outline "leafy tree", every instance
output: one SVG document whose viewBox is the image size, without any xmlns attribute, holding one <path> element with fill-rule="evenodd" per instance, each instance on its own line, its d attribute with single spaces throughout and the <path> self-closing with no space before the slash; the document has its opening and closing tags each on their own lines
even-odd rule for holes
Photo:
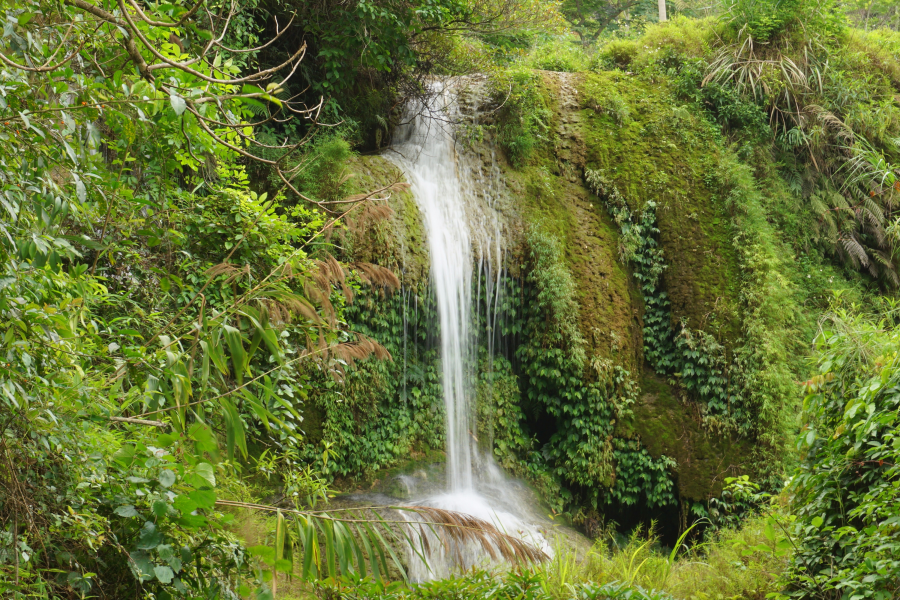
<svg viewBox="0 0 900 600">
<path fill-rule="evenodd" d="M 261 4 L 258 13 L 261 19 L 273 14 L 295 14 L 286 35 L 259 55 L 263 63 L 277 64 L 295 41 L 301 39 L 309 42 L 310 60 L 301 68 L 301 78 L 293 82 L 292 93 L 298 94 L 308 87 L 309 96 L 326 96 L 325 115 L 354 118 L 365 131 L 380 130 L 378 140 L 385 139 L 400 112 L 394 110 L 406 100 L 423 96 L 427 92 L 426 78 L 434 72 L 452 68 L 452 53 L 457 44 L 456 35 L 506 34 L 538 29 L 552 29 L 560 23 L 556 1 L 536 0 L 489 0 L 482 2 L 467 0 L 380 0 L 300 2 L 293 0 L 270 0 Z"/>
<path fill-rule="evenodd" d="M 629 13 L 631 17 L 656 14 L 657 9 L 664 20 L 664 13 L 659 7 L 658 3 L 651 0 L 564 0 L 561 11 L 574 32 L 578 35 L 584 45 L 588 45 L 597 41 L 600 35 L 615 24 L 625 12 Z"/>
<path fill-rule="evenodd" d="M 228 497 L 252 442 L 290 448 L 301 440 L 302 399 L 308 388 L 308 366 L 338 375 L 343 366 L 367 357 L 389 358 L 383 346 L 350 330 L 341 317 L 354 289 L 367 284 L 382 290 L 398 285 L 393 273 L 370 264 L 341 264 L 328 254 L 322 233 L 359 207 L 382 201 L 401 184 L 349 197 L 328 193 L 293 206 L 285 202 L 286 189 L 304 198 L 306 139 L 286 144 L 266 144 L 255 137 L 257 126 L 299 118 L 315 127 L 321 104 L 309 106 L 283 92 L 301 66 L 307 47 L 300 41 L 272 68 L 253 69 L 252 31 L 229 33 L 229 22 L 240 17 L 232 3 L 142 5 L 132 0 L 114 2 L 14 0 L 0 7 L 4 27 L 0 45 L 0 287 L 0 593 L 5 597 L 230 597 L 256 590 L 264 598 L 274 588 L 272 573 L 293 567 L 285 557 L 296 546 L 306 577 L 352 572 L 386 574 L 385 537 L 403 541 L 405 530 L 371 514 L 360 518 L 358 531 L 299 499 L 322 493 L 315 475 L 294 482 L 298 503 L 277 515 L 275 544 L 245 549 L 228 531 Z M 418 511 L 425 523 L 443 520 L 450 538 L 479 529 L 503 551 L 537 558 L 529 548 L 475 521 L 459 524 L 429 511 Z M 251 191 L 245 165 L 265 163 L 281 183 L 269 196 Z"/>
</svg>

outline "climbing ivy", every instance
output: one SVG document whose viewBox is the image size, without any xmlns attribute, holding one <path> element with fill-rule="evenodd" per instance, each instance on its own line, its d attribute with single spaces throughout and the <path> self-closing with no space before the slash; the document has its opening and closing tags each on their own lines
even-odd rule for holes
<svg viewBox="0 0 900 600">
<path fill-rule="evenodd" d="M 524 405 L 536 418 L 553 418 L 556 428 L 536 458 L 556 479 L 574 490 L 594 507 L 615 502 L 633 504 L 642 500 L 652 507 L 675 502 L 674 487 L 667 473 L 674 462 L 665 456 L 655 460 L 636 440 L 615 439 L 616 421 L 627 416 L 639 392 L 628 371 L 598 357 L 586 358 L 585 343 L 576 327 L 578 306 L 574 298 L 574 282 L 564 264 L 559 241 L 538 227 L 526 232 L 526 274 L 521 288 L 514 288 L 507 296 L 517 309 L 517 318 L 507 322 L 506 334 L 517 334 L 519 342 L 515 351 Z"/>
<path fill-rule="evenodd" d="M 526 420 L 521 404 L 521 397 L 516 376 L 513 372 L 511 363 L 503 356 L 490 357 L 483 348 L 481 354 L 477 395 L 477 422 L 478 438 L 481 444 L 488 447 L 499 465 L 511 472 L 521 474 L 521 461 L 526 460 L 535 443 L 534 438 L 528 434 Z"/>
<path fill-rule="evenodd" d="M 638 441 L 616 438 L 614 444 L 613 455 L 616 462 L 616 476 L 615 483 L 610 491 L 610 496 L 622 505 L 634 505 L 643 501 L 649 509 L 675 504 L 674 483 L 668 473 L 677 466 L 674 460 L 665 456 L 655 459 Z"/>
<path fill-rule="evenodd" d="M 478 332 L 478 362 L 470 366 L 477 373 L 475 423 L 478 441 L 508 472 L 531 481 L 558 512 L 587 502 L 596 509 L 605 504 L 631 505 L 642 503 L 651 508 L 676 503 L 676 493 L 670 474 L 675 462 L 664 456 L 654 459 L 638 440 L 617 437 L 616 425 L 629 417 L 640 390 L 628 371 L 607 358 L 589 355 L 579 330 L 575 283 L 564 262 L 559 241 L 538 226 L 526 231 L 518 277 L 502 271 L 498 289 L 488 286 L 484 275 L 474 282 L 473 331 Z M 353 330 L 380 341 L 392 353 L 393 361 L 363 361 L 334 376 L 320 372 L 318 392 L 310 398 L 311 410 L 307 410 L 307 460 L 321 461 L 323 471 L 331 477 L 353 477 L 392 465 L 412 449 L 444 448 L 444 412 L 438 352 L 433 343 L 439 331 L 434 297 L 402 291 L 385 297 L 378 292 L 361 293 L 344 314 Z"/>
<path fill-rule="evenodd" d="M 725 348 L 710 334 L 689 328 L 684 320 L 673 324 L 670 301 L 660 279 L 666 268 L 664 256 L 657 239 L 659 231 L 656 225 L 655 203 L 648 200 L 639 216 L 634 215 L 617 188 L 608 182 L 601 172 L 588 169 L 585 174 L 588 185 L 604 200 L 607 208 L 620 229 L 622 257 L 634 264 L 634 275 L 641 287 L 645 305 L 643 336 L 645 357 L 657 373 L 669 376 L 703 405 L 707 424 L 747 432 L 751 426 L 751 421 L 745 409 L 741 391 L 732 381 L 731 373 L 735 366 L 728 359 Z"/>
<path fill-rule="evenodd" d="M 319 373 L 307 414 L 305 459 L 322 463 L 322 471 L 329 476 L 355 477 L 369 474 L 394 463 L 414 450 L 444 447 L 444 413 L 438 352 L 431 342 L 437 326 L 435 299 L 429 294 L 418 295 L 408 289 L 391 294 L 375 291 L 360 294 L 346 310 L 346 317 L 352 329 L 382 343 L 392 356 L 391 361 L 368 360 L 345 366 L 343 372 Z"/>
</svg>

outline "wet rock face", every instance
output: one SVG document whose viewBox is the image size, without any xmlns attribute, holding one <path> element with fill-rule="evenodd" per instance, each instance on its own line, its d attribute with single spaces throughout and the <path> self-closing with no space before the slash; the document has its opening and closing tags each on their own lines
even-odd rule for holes
<svg viewBox="0 0 900 600">
<path fill-rule="evenodd" d="M 555 153 L 561 174 L 570 183 L 581 184 L 583 171 L 587 154 L 587 150 L 582 133 L 582 122 L 581 107 L 579 99 L 579 75 L 570 73 L 547 73 L 545 77 L 556 79 L 556 105 L 557 117 L 556 126 Z"/>
</svg>

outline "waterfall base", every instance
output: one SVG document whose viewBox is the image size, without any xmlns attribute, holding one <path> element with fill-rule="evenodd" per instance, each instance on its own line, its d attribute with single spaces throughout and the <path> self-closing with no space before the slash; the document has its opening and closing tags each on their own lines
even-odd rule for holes
<svg viewBox="0 0 900 600">
<path fill-rule="evenodd" d="M 427 506 L 467 514 L 492 524 L 501 532 L 519 539 L 541 550 L 549 557 L 553 557 L 553 549 L 550 542 L 554 525 L 549 519 L 535 510 L 540 504 L 534 493 L 520 482 L 506 478 L 489 457 L 479 457 L 477 471 L 482 475 L 475 480 L 474 488 L 432 493 L 425 496 L 415 496 L 417 482 L 415 476 L 401 475 L 405 485 L 413 486 L 409 505 Z M 407 548 L 410 580 L 425 581 L 445 578 L 474 567 L 490 567 L 498 564 L 479 545 L 473 544 L 445 546 L 433 539 L 427 544 L 429 551 L 423 552 L 422 548 Z M 433 538 L 433 534 L 427 531 L 428 536 Z"/>
</svg>

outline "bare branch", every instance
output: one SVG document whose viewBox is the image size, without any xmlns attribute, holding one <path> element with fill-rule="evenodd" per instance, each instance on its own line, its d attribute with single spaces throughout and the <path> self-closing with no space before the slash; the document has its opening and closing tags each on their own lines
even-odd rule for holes
<svg viewBox="0 0 900 600">
<path fill-rule="evenodd" d="M 266 48 L 279 39 L 288 29 L 293 22 L 295 17 L 293 14 L 288 24 L 283 28 L 279 28 L 276 16 L 276 34 L 273 38 L 263 45 L 258 47 L 247 49 L 235 49 L 229 48 L 219 43 L 214 44 L 218 47 L 228 52 L 238 54 L 256 52 Z"/>
<path fill-rule="evenodd" d="M 83 0 L 64 0 L 65 4 L 78 8 L 95 16 L 109 23 L 125 28 L 126 24 L 117 18 L 113 14 Z M 132 36 L 128 36 L 123 41 L 126 50 L 143 78 L 152 82 L 154 79 L 148 68 L 148 66 L 137 47 Z"/>
<path fill-rule="evenodd" d="M 139 17 L 147 24 L 158 27 L 179 27 L 190 18 L 195 15 L 199 8 L 205 4 L 206 0 L 200 0 L 186 13 L 176 22 L 168 22 L 156 21 L 149 19 L 139 6 L 134 0 L 129 0 L 130 4 L 134 7 Z"/>
<path fill-rule="evenodd" d="M 195 76 L 206 82 L 227 85 L 235 85 L 241 83 L 248 83 L 261 81 L 297 61 L 302 61 L 307 47 L 305 41 L 295 53 L 284 62 L 274 67 L 241 78 L 227 79 L 222 79 L 211 77 L 188 66 L 184 63 L 179 63 L 170 59 L 158 51 L 137 27 L 128 13 L 123 0 L 118 0 L 123 16 L 128 23 L 128 27 L 141 42 L 146 49 L 166 65 L 154 65 L 154 69 L 169 68 L 175 68 Z M 83 0 L 64 0 L 68 2 L 74 2 L 85 4 Z M 294 71 L 298 67 L 294 66 Z"/>
</svg>

